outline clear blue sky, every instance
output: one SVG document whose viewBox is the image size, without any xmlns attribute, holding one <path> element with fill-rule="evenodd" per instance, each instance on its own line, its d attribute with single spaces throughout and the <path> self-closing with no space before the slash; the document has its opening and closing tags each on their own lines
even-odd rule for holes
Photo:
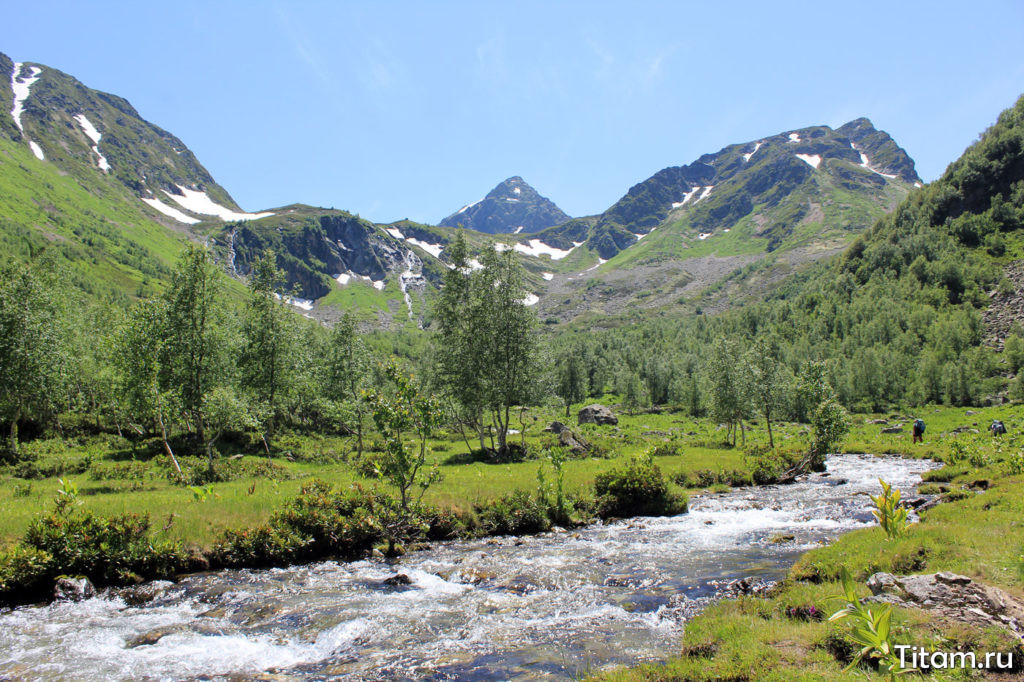
<svg viewBox="0 0 1024 682">
<path fill-rule="evenodd" d="M 726 145 L 813 124 L 837 125 L 865 115 L 909 151 L 925 181 L 935 179 L 1024 89 L 1024 1 L 998 2 L 532 2 L 75 2 L 8 2 L 0 14 L 0 50 L 18 61 L 37 61 L 70 73 L 89 86 L 124 96 L 148 119 L 180 137 L 245 210 L 256 210 L 296 202 L 347 209 L 379 222 L 408 218 L 432 223 L 483 195 L 504 178 L 519 174 L 572 216 L 601 212 L 636 183 L 667 166 L 684 164 Z"/>
</svg>

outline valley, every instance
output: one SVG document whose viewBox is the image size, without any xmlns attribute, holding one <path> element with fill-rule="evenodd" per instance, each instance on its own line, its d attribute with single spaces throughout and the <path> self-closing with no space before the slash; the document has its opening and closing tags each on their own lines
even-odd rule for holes
<svg viewBox="0 0 1024 682">
<path fill-rule="evenodd" d="M 296 203 L 242 208 L 179 138 L 148 121 L 122 96 L 101 92 L 46 64 L 0 56 L 0 677 L 38 679 L 219 677 L 481 679 L 813 679 L 896 678 L 895 645 L 1012 652 L 1024 662 L 1024 533 L 1019 524 L 1024 456 L 1024 96 L 1016 100 L 936 180 L 924 184 L 908 152 L 867 118 L 766 133 L 655 171 L 598 214 L 572 216 L 517 174 L 436 222 L 375 222 L 349 210 Z M 961 574 L 936 581 L 1002 591 L 975 609 L 919 602 L 885 589 L 910 575 Z M 845 618 L 873 618 L 870 632 L 828 617 L 841 609 Z M 930 670 L 935 679 L 959 679 L 958 672 Z"/>
</svg>

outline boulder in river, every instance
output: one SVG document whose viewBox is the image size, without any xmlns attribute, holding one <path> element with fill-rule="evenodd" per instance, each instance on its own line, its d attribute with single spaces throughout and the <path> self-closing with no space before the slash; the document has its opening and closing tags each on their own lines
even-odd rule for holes
<svg viewBox="0 0 1024 682">
<path fill-rule="evenodd" d="M 592 404 L 581 409 L 578 414 L 578 424 L 592 423 L 600 425 L 617 425 L 618 419 L 608 407 L 598 404 Z"/>
<path fill-rule="evenodd" d="M 393 586 L 404 586 L 412 584 L 412 579 L 407 575 L 403 573 L 398 573 L 382 581 L 382 585 Z"/>
<path fill-rule="evenodd" d="M 95 596 L 95 590 L 88 578 L 82 577 L 76 578 L 62 577 L 57 579 L 54 588 L 54 599 L 58 601 L 67 601 L 78 602 Z"/>
</svg>

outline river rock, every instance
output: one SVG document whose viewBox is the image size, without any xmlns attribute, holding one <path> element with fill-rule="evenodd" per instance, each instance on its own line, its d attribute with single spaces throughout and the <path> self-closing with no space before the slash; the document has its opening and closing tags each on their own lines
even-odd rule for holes
<svg viewBox="0 0 1024 682">
<path fill-rule="evenodd" d="M 62 577 L 57 579 L 54 588 L 54 599 L 57 601 L 67 601 L 78 602 L 95 596 L 95 589 L 88 578 L 82 577 L 76 578 Z"/>
<path fill-rule="evenodd" d="M 618 420 L 610 408 L 599 404 L 592 404 L 581 409 L 578 414 L 578 424 L 592 423 L 600 425 L 617 425 Z"/>
<path fill-rule="evenodd" d="M 1024 636 L 1024 603 L 1003 590 L 976 582 L 970 577 L 947 572 L 929 574 L 899 576 L 887 573 L 877 573 L 868 578 L 867 585 L 874 595 L 867 600 L 934 611 L 952 619 L 983 627 L 996 626 L 1009 630 L 1019 636 Z"/>
<path fill-rule="evenodd" d="M 382 584 L 388 586 L 406 586 L 412 584 L 412 579 L 407 575 L 403 573 L 399 573 L 382 581 Z"/>
<path fill-rule="evenodd" d="M 127 606 L 137 606 L 148 603 L 161 596 L 174 584 L 168 581 L 153 581 L 144 584 L 122 588 L 114 591 L 114 595 L 121 598 Z"/>
</svg>

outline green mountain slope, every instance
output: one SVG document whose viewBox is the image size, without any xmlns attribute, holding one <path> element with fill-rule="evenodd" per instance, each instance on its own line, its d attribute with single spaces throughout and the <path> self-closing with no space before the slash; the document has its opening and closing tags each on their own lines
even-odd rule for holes
<svg viewBox="0 0 1024 682">
<path fill-rule="evenodd" d="M 636 308 L 603 319 L 583 318 L 569 327 L 580 334 L 562 333 L 554 341 L 558 344 L 576 344 L 595 367 L 617 367 L 627 378 L 635 375 L 655 401 L 699 405 L 704 385 L 700 381 L 715 351 L 731 340 L 742 352 L 758 339 L 772 348 L 787 372 L 798 373 L 808 360 L 824 361 L 827 378 L 842 402 L 852 409 L 877 412 L 901 406 L 935 403 L 970 405 L 1004 401 L 1009 396 L 1024 400 L 1024 330 L 1019 302 L 1024 301 L 1024 101 L 1023 97 L 933 183 L 915 190 L 890 214 L 884 216 L 837 257 L 808 266 L 771 286 L 767 294 L 747 299 L 733 296 L 732 308 L 712 317 L 704 314 L 715 293 L 696 298 L 689 314 L 655 316 Z M 740 292 L 767 288 L 768 267 L 747 267 L 726 283 Z M 609 331 L 595 333 L 598 324 Z"/>
<path fill-rule="evenodd" d="M 667 168 L 631 188 L 623 198 L 585 227 L 577 221 L 538 234 L 547 241 L 563 240 L 569 231 L 596 257 L 597 268 L 553 281 L 547 296 L 541 296 L 541 311 L 565 320 L 584 314 L 616 314 L 631 307 L 660 308 L 673 307 L 722 282 L 739 269 L 768 261 L 778 279 L 805 262 L 832 255 L 902 200 L 919 180 L 910 157 L 886 134 L 875 129 L 867 119 L 858 119 L 835 130 L 821 126 L 783 133 L 745 144 L 732 145 L 686 166 Z"/>
</svg>

